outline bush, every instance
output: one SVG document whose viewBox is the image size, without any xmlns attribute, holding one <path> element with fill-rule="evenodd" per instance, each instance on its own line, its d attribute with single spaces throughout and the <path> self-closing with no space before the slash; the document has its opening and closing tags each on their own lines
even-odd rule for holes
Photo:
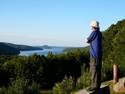
<svg viewBox="0 0 125 94">
<path fill-rule="evenodd" d="M 111 63 L 105 63 L 103 64 L 102 65 L 102 69 L 101 78 L 103 82 L 109 80 L 113 79 L 113 64 Z"/>
<path fill-rule="evenodd" d="M 40 94 L 40 85 L 38 83 L 34 82 L 32 84 L 28 89 L 28 94 Z"/>
<path fill-rule="evenodd" d="M 0 94 L 6 94 L 6 91 L 5 93 L 6 89 L 5 87 L 1 87 L 0 90 Z"/>
<path fill-rule="evenodd" d="M 71 92 L 74 88 L 74 82 L 71 76 L 69 79 L 66 77 L 65 77 L 61 83 L 56 83 L 54 87 L 53 88 L 53 93 L 56 94 L 70 94 Z"/>
<path fill-rule="evenodd" d="M 91 82 L 90 77 L 90 73 L 89 72 L 86 72 L 82 73 L 82 74 L 78 79 L 76 83 L 76 89 L 80 89 L 88 87 L 90 84 L 90 80 Z"/>
<path fill-rule="evenodd" d="M 28 94 L 26 93 L 27 89 L 27 81 L 26 81 L 22 78 L 16 78 L 18 79 L 14 80 L 8 88 L 6 92 L 5 90 L 6 93 L 4 94 Z"/>
<path fill-rule="evenodd" d="M 10 84 L 8 88 L 3 87 L 1 88 L 0 89 L 0 94 L 40 94 L 40 85 L 35 82 L 34 82 L 30 85 L 29 86 L 29 81 L 28 81 L 23 78 L 17 78 L 16 80 L 12 81 L 11 86 Z"/>
</svg>

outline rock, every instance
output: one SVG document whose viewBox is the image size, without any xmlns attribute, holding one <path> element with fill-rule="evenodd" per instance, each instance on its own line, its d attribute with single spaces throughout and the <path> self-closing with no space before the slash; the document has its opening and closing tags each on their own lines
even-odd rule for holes
<svg viewBox="0 0 125 94">
<path fill-rule="evenodd" d="M 109 86 L 107 85 L 101 85 L 100 89 L 98 91 L 94 92 L 91 91 L 91 92 L 84 89 L 79 91 L 76 93 L 74 94 L 110 94 Z"/>
<path fill-rule="evenodd" d="M 125 78 L 123 78 L 119 80 L 120 81 L 116 83 L 113 87 L 113 91 L 117 93 L 125 93 Z"/>
<path fill-rule="evenodd" d="M 81 90 L 76 93 L 74 94 L 89 94 L 89 92 L 85 90 Z"/>
</svg>

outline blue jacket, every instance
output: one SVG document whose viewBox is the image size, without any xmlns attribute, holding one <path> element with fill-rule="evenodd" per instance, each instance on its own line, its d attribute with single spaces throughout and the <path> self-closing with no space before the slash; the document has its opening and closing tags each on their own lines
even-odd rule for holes
<svg viewBox="0 0 125 94">
<path fill-rule="evenodd" d="M 101 58 L 102 56 L 102 35 L 99 29 L 95 30 L 97 31 L 92 31 L 92 32 L 88 38 L 88 41 L 86 42 L 90 43 L 90 56 L 94 58 Z"/>
</svg>

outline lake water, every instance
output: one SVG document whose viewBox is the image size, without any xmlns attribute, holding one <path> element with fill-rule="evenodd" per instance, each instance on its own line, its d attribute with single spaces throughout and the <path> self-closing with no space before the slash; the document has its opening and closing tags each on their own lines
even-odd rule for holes
<svg viewBox="0 0 125 94">
<path fill-rule="evenodd" d="M 55 47 L 51 49 L 48 49 L 38 50 L 24 51 L 20 51 L 20 54 L 18 55 L 25 56 L 29 56 L 35 54 L 39 55 L 43 55 L 47 56 L 49 52 L 52 52 L 54 54 L 59 54 L 64 52 L 62 51 L 66 48 L 60 47 Z"/>
</svg>

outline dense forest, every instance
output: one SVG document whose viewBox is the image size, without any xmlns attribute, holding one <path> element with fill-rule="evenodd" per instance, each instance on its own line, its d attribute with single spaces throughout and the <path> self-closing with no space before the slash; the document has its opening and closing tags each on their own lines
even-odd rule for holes
<svg viewBox="0 0 125 94">
<path fill-rule="evenodd" d="M 103 64 L 104 67 L 102 68 L 109 67 L 108 69 L 111 69 L 109 73 L 109 71 L 107 71 L 107 75 L 109 79 L 112 79 L 112 67 L 113 64 L 117 64 L 119 67 L 119 76 L 121 76 L 125 75 L 125 68 L 124 64 L 125 60 L 125 20 L 120 20 L 122 21 L 118 21 L 116 24 L 112 24 L 107 30 L 103 32 L 103 62 L 104 66 Z M 105 71 L 106 73 L 106 68 Z"/>
<path fill-rule="evenodd" d="M 89 68 L 89 48 L 85 46 L 84 50 L 83 48 L 71 50 L 69 52 L 56 55 L 55 55 L 50 52 L 47 56 L 39 55 L 33 55 L 28 57 L 22 56 L 8 56 L 4 55 L 0 56 L 0 94 L 69 94 L 74 90 L 83 88 L 87 87 L 90 83 Z M 125 60 L 125 20 L 121 20 L 123 21 L 118 21 L 117 23 L 112 25 L 106 30 L 102 32 L 103 34 L 103 52 L 102 81 L 104 81 L 112 79 L 112 67 L 114 63 L 119 65 L 119 77 L 125 76 L 125 68 L 124 64 Z"/>
</svg>

